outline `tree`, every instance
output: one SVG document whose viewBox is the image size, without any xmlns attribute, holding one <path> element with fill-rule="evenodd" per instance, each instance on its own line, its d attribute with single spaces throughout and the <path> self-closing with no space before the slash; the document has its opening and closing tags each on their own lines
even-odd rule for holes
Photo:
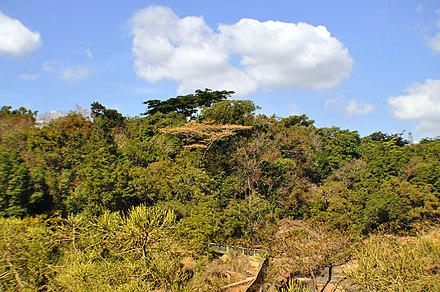
<svg viewBox="0 0 440 292">
<path fill-rule="evenodd" d="M 202 106 L 202 114 L 198 117 L 198 121 L 209 121 L 215 124 L 225 124 L 248 125 L 252 125 L 254 118 L 255 111 L 260 107 L 255 106 L 253 102 L 248 100 L 224 100 L 217 102 L 211 106 Z"/>
<path fill-rule="evenodd" d="M 408 228 L 410 224 L 425 219 L 438 217 L 438 199 L 429 192 L 422 192 L 414 185 L 406 181 L 402 181 L 397 177 L 393 177 L 385 181 L 377 187 L 363 190 L 359 192 L 357 200 L 358 200 L 357 212 L 363 229 L 362 231 L 366 233 L 371 231 L 382 225 L 396 231 L 402 229 Z"/>
<path fill-rule="evenodd" d="M 279 269 L 284 269 L 289 268 L 291 276 L 307 276 L 311 278 L 313 283 L 314 291 L 318 291 L 323 292 L 332 279 L 333 275 L 333 269 L 348 262 L 350 258 L 351 250 L 353 239 L 350 235 L 344 234 L 336 230 L 329 230 L 324 226 L 311 226 L 302 221 L 291 221 L 285 220 L 283 231 L 278 233 L 271 247 L 271 251 L 285 263 L 279 263 Z M 319 287 L 317 278 L 325 275 L 327 279 L 323 286 Z"/>
<path fill-rule="evenodd" d="M 143 115 L 149 116 L 159 112 L 165 114 L 172 112 L 180 113 L 189 118 L 194 118 L 195 115 L 201 107 L 210 107 L 215 103 L 219 101 L 223 100 L 235 93 L 232 91 L 213 91 L 209 89 L 201 90 L 199 89 L 195 91 L 195 94 L 191 94 L 180 96 L 163 101 L 157 99 L 151 100 L 144 102 L 145 105 L 147 105 L 147 111 Z"/>
<path fill-rule="evenodd" d="M 399 134 L 391 134 L 391 135 L 384 133 L 380 131 L 377 131 L 375 132 L 364 138 L 364 139 L 374 141 L 387 142 L 393 140 L 395 140 L 397 146 L 403 146 L 409 143 L 408 142 L 402 138 L 403 132 Z"/>
<path fill-rule="evenodd" d="M 342 166 L 344 162 L 359 158 L 361 154 L 361 141 L 359 135 L 356 131 L 342 130 L 336 127 L 332 127 L 330 128 L 322 128 L 318 130 L 318 132 L 322 138 L 323 147 L 317 151 L 316 155 L 315 164 L 313 171 L 310 175 L 315 183 L 320 183 L 332 172 Z"/>
<path fill-rule="evenodd" d="M 35 187 L 36 192 L 48 194 L 48 203 L 53 203 L 53 209 L 61 211 L 66 211 L 66 199 L 72 194 L 79 182 L 77 175 L 78 170 L 82 168 L 85 156 L 89 153 L 90 149 L 88 145 L 96 141 L 90 141 L 93 128 L 93 123 L 86 117 L 82 114 L 77 112 L 69 112 L 67 115 L 51 121 L 49 124 L 41 128 L 34 128 L 28 140 L 27 149 L 26 161 L 29 166 L 32 177 L 37 184 Z"/>
<path fill-rule="evenodd" d="M 294 127 L 292 126 L 306 127 L 313 126 L 313 125 L 315 121 L 308 118 L 308 116 L 304 114 L 300 115 L 293 115 L 282 119 L 280 122 L 284 127 Z"/>
<path fill-rule="evenodd" d="M 224 138 L 234 135 L 238 131 L 251 129 L 251 126 L 233 125 L 216 125 L 201 123 L 194 122 L 190 122 L 180 127 L 166 128 L 160 129 L 161 133 L 173 134 L 182 136 L 186 142 L 185 148 L 208 148 L 215 142 Z"/>
<path fill-rule="evenodd" d="M 12 110 L 12 106 L 3 106 L 0 111 L 0 144 L 6 142 L 9 138 L 9 142 L 16 147 L 20 147 L 28 131 L 34 127 L 36 121 L 35 117 L 37 113 L 22 107 L 18 109 Z"/>
<path fill-rule="evenodd" d="M 101 104 L 97 102 L 93 102 L 91 105 L 91 115 L 94 120 L 95 124 L 96 124 L 104 130 L 108 130 L 115 127 L 124 125 L 125 118 L 118 111 L 113 109 L 109 109 L 105 107 Z"/>
</svg>

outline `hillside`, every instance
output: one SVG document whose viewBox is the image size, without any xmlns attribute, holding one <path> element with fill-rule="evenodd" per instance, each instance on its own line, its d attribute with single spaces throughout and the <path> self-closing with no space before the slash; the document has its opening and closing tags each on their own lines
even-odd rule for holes
<svg viewBox="0 0 440 292">
<path fill-rule="evenodd" d="M 411 144 L 400 135 L 377 132 L 363 138 L 355 131 L 335 127 L 319 129 L 307 115 L 290 116 L 285 118 L 255 114 L 258 107 L 250 101 L 228 99 L 233 92 L 206 90 L 164 101 L 148 101 L 143 116 L 127 117 L 98 103 L 93 103 L 89 116 L 74 110 L 56 119 L 42 122 L 32 110 L 3 106 L 0 112 L 0 258 L 0 288 L 6 291 L 109 291 L 214 291 L 234 281 L 246 280 L 246 268 L 230 281 L 225 278 L 228 258 L 218 259 L 210 248 L 209 243 L 260 249 L 266 251 L 269 260 L 259 290 L 287 289 L 315 289 L 319 278 L 324 285 L 334 269 L 339 269 L 341 286 L 366 291 L 434 291 L 440 287 L 439 203 L 440 193 L 440 139 L 424 139 L 417 144 Z M 308 287 L 302 287 L 295 279 L 307 279 Z"/>
</svg>

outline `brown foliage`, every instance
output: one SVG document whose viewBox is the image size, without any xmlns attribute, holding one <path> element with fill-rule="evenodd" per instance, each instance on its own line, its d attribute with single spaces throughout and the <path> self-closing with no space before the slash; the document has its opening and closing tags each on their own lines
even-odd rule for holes
<svg viewBox="0 0 440 292">
<path fill-rule="evenodd" d="M 167 128 L 161 128 L 159 132 L 176 135 L 181 135 L 186 143 L 185 147 L 190 148 L 207 148 L 215 142 L 219 140 L 236 134 L 237 131 L 251 129 L 251 126 L 233 125 L 215 125 L 202 123 L 198 123 L 193 121 L 179 127 Z"/>
</svg>

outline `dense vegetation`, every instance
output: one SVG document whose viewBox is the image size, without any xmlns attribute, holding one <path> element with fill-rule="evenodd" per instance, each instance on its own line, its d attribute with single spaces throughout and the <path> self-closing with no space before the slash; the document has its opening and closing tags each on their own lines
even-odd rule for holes
<svg viewBox="0 0 440 292">
<path fill-rule="evenodd" d="M 204 290 L 213 288 L 203 267 L 210 256 L 206 243 L 213 242 L 266 248 L 274 257 L 313 258 L 312 262 L 299 261 L 290 266 L 290 271 L 309 275 L 346 262 L 355 255 L 361 260 L 362 255 L 376 252 L 371 241 L 375 240 L 391 253 L 397 247 L 391 239 L 384 240 L 376 233 L 415 234 L 422 224 L 435 224 L 439 217 L 440 179 L 440 139 L 427 139 L 410 146 L 400 135 L 377 132 L 363 138 L 355 131 L 336 128 L 319 128 L 305 115 L 284 118 L 256 114 L 257 106 L 247 100 L 227 100 L 233 92 L 198 90 L 195 95 L 181 96 L 165 101 L 154 100 L 145 102 L 147 109 L 141 117 L 127 117 L 96 102 L 92 104 L 90 116 L 74 111 L 54 120 L 37 123 L 36 112 L 4 106 L 0 111 L 0 213 L 1 245 L 0 290 L 51 290 L 92 291 L 99 290 L 142 291 L 160 289 L 175 291 L 186 289 Z M 439 285 L 439 243 L 435 240 L 420 247 L 431 266 L 428 270 L 419 265 L 421 273 L 415 272 L 414 280 L 420 289 L 433 290 Z M 361 277 L 363 268 L 373 270 L 377 265 L 365 261 L 349 276 L 360 288 L 396 291 L 397 284 L 391 280 L 378 283 Z M 310 232 L 294 230 L 285 236 L 278 231 L 287 222 L 302 222 Z M 377 236 L 360 246 L 355 245 L 362 237 Z M 381 270 L 385 279 L 392 276 Z M 309 234 L 322 234 L 316 239 Z M 292 249 L 293 244 L 305 249 Z M 307 256 L 312 250 L 316 257 Z"/>
</svg>

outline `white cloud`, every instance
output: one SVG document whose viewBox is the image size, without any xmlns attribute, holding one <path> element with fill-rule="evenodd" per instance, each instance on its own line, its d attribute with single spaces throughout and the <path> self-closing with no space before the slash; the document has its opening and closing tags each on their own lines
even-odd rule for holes
<svg viewBox="0 0 440 292">
<path fill-rule="evenodd" d="M 347 105 L 346 107 L 346 111 L 349 116 L 358 115 L 362 115 L 367 114 L 373 111 L 374 109 L 373 105 L 369 104 L 361 104 L 354 100 L 350 100 Z"/>
<path fill-rule="evenodd" d="M 58 68 L 62 65 L 61 64 L 60 62 L 55 60 L 50 60 L 52 61 L 45 61 L 42 66 L 44 71 L 48 73 L 53 73 Z"/>
<path fill-rule="evenodd" d="M 289 114 L 290 115 L 299 115 L 299 106 L 297 104 L 291 103 L 290 102 L 286 104 Z"/>
<path fill-rule="evenodd" d="M 41 42 L 41 37 L 40 33 L 31 31 L 26 27 L 18 20 L 10 17 L 0 12 L 0 53 L 17 57 L 25 55 L 36 49 L 40 46 Z"/>
<path fill-rule="evenodd" d="M 324 26 L 314 26 L 304 23 L 297 24 L 273 21 L 262 22 L 252 19 L 242 19 L 234 24 L 220 24 L 215 31 L 208 26 L 202 17 L 191 17 L 178 18 L 169 7 L 151 6 L 136 13 L 132 19 L 133 46 L 132 51 L 135 58 L 135 67 L 138 77 L 153 83 L 163 79 L 175 80 L 179 85 L 179 92 L 187 92 L 199 88 L 205 88 L 235 90 L 240 96 L 261 88 L 288 87 L 329 88 L 335 86 L 348 76 L 353 61 L 344 45 L 333 37 Z M 234 61 L 234 57 L 239 59 L 238 65 Z"/>
<path fill-rule="evenodd" d="M 343 97 L 338 97 L 340 98 L 336 98 L 328 99 L 325 104 L 327 108 L 328 107 L 334 108 L 342 112 L 348 116 L 350 117 L 353 116 L 364 115 L 369 113 L 373 111 L 374 110 L 374 106 L 370 104 L 364 104 L 352 99 L 347 102 L 346 103 Z"/>
<path fill-rule="evenodd" d="M 89 48 L 85 50 L 85 52 L 87 56 L 90 61 L 93 60 L 93 54 L 91 50 L 91 48 L 90 50 Z"/>
<path fill-rule="evenodd" d="M 344 104 L 344 102 L 343 97 L 340 97 L 336 98 L 331 98 L 326 100 L 325 105 L 327 107 L 331 108 L 335 108 L 339 109 L 343 108 Z"/>
<path fill-rule="evenodd" d="M 88 69 L 80 65 L 76 65 L 76 66 L 68 68 L 62 69 L 59 73 L 58 75 L 60 79 L 68 81 L 79 81 L 85 79 L 89 76 L 89 72 L 90 73 Z"/>
<path fill-rule="evenodd" d="M 436 35 L 429 40 L 429 45 L 431 48 L 433 50 L 438 53 L 440 53 L 440 33 L 437 33 Z"/>
<path fill-rule="evenodd" d="M 19 79 L 25 81 L 32 81 L 36 80 L 40 78 L 40 74 L 36 73 L 35 74 L 31 73 L 23 73 L 18 76 Z"/>
<path fill-rule="evenodd" d="M 440 80 L 433 80 L 429 79 L 422 83 L 418 83 L 411 86 L 405 90 L 406 95 L 390 97 L 388 101 L 394 116 L 403 120 L 412 120 L 418 123 L 416 130 L 421 133 L 435 136 L 440 135 Z"/>
<path fill-rule="evenodd" d="M 436 12 L 438 18 L 437 23 L 437 31 L 438 31 L 434 36 L 429 38 L 428 40 L 428 44 L 433 51 L 437 53 L 440 53 L 440 10 L 439 8 Z"/>
<path fill-rule="evenodd" d="M 438 9 L 434 12 L 436 13 L 438 18 L 437 23 L 437 28 L 440 28 L 440 9 Z"/>
<path fill-rule="evenodd" d="M 45 61 L 42 65 L 43 72 L 49 75 L 55 76 L 59 79 L 66 81 L 80 81 L 86 79 L 90 74 L 90 70 L 86 66 L 79 64 L 72 66 L 67 66 L 61 62 L 57 60 L 51 60 L 49 61 Z"/>
</svg>

